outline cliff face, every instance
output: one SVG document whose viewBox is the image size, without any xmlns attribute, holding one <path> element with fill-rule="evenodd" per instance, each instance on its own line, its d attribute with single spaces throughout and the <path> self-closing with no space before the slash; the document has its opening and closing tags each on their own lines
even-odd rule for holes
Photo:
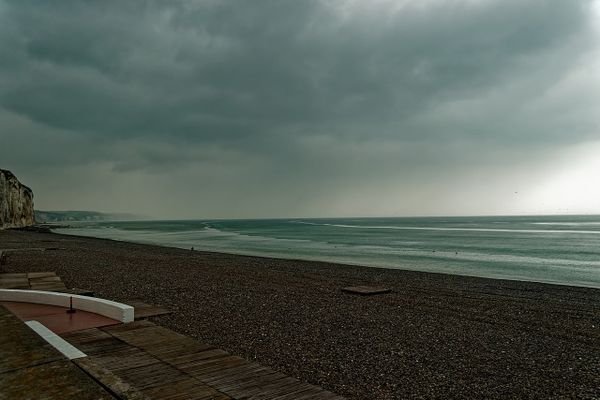
<svg viewBox="0 0 600 400">
<path fill-rule="evenodd" d="M 33 193 L 31 189 L 20 183 L 16 177 L 9 171 L 0 169 L 0 229 L 29 226 L 34 224 Z"/>
</svg>

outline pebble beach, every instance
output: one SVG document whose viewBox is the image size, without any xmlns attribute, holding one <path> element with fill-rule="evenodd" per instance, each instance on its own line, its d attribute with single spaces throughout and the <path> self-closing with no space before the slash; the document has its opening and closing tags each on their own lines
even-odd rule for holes
<svg viewBox="0 0 600 400">
<path fill-rule="evenodd" d="M 511 398 L 600 398 L 600 290 L 596 289 L 345 265 L 317 262 L 254 257 L 188 250 L 47 233 L 0 229 L 0 250 L 9 250 L 4 272 L 55 271 L 69 287 L 94 290 L 96 296 L 125 302 L 131 298 L 165 306 L 172 314 L 154 318 L 154 322 L 337 393 L 351 399 L 456 398 L 490 399 Z M 343 286 L 369 285 L 389 288 L 392 292 L 368 297 L 342 292 Z"/>
</svg>

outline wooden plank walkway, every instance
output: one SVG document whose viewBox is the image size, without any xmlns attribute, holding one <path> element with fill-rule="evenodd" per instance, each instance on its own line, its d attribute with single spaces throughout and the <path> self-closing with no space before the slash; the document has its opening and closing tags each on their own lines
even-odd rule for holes
<svg viewBox="0 0 600 400">
<path fill-rule="evenodd" d="M 124 302 L 124 303 L 134 307 L 134 316 L 135 320 L 144 319 L 151 317 L 162 315 L 171 314 L 172 312 L 163 307 L 155 305 L 151 305 L 139 300 L 128 300 Z"/>
<path fill-rule="evenodd" d="M 0 399 L 92 400 L 106 400 L 114 398 L 95 381 L 82 371 L 4 307 L 0 306 Z"/>
<path fill-rule="evenodd" d="M 290 399 L 342 400 L 343 398 L 316 386 L 304 383 L 256 363 L 250 362 L 145 320 L 130 323 L 75 332 L 63 335 L 65 339 L 88 355 L 87 363 L 92 363 L 109 371 L 138 390 L 150 399 L 207 399 L 232 400 L 242 399 L 265 400 L 271 399 L 286 400 Z"/>
<path fill-rule="evenodd" d="M 16 289 L 39 290 L 52 291 L 75 294 L 86 295 L 93 295 L 92 291 L 80 289 L 68 289 L 62 281 L 60 277 L 54 272 L 29 272 L 27 273 L 0 273 L 0 289 Z"/>
<path fill-rule="evenodd" d="M 268 400 L 312 399 L 317 400 L 343 400 L 343 398 L 316 386 L 304 383 L 256 363 L 251 362 L 147 321 L 148 317 L 170 313 L 165 308 L 150 305 L 140 301 L 128 301 L 135 309 L 135 322 L 60 333 L 66 340 L 85 353 L 87 357 L 67 361 L 69 365 L 62 365 L 56 370 L 74 368 L 81 373 L 75 365 L 109 389 L 112 395 L 122 399 L 201 400 L 235 400 L 239 399 Z M 33 273 L 0 273 L 0 288 L 15 288 L 62 291 L 69 291 L 54 272 L 37 272 Z M 21 359 L 22 349 L 15 345 L 16 354 L 0 351 L 0 366 Z M 20 375 L 11 380 L 10 390 L 25 390 L 27 379 Z M 62 375 L 51 372 L 39 377 L 59 388 L 65 386 L 60 382 L 54 382 Z M 0 374 L 0 389 L 3 382 L 4 376 Z M 0 319 L 0 332 L 4 328 Z M 11 319 L 18 320 L 12 313 Z M 48 348 L 47 344 L 40 349 Z"/>
</svg>

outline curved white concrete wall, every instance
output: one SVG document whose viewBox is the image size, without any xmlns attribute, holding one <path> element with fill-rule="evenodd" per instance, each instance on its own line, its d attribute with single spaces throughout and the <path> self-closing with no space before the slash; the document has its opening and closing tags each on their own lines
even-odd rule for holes
<svg viewBox="0 0 600 400">
<path fill-rule="evenodd" d="M 31 303 L 52 305 L 65 307 L 69 307 L 71 297 L 73 300 L 73 307 L 76 309 L 90 312 L 105 316 L 123 322 L 130 322 L 134 320 L 134 308 L 128 305 L 103 299 L 92 297 L 55 292 L 32 290 L 8 289 L 0 289 L 0 301 L 24 302 Z"/>
</svg>

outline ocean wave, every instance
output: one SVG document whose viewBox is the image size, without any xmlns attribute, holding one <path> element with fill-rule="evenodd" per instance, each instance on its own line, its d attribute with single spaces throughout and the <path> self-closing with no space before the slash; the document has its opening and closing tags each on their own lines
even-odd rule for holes
<svg viewBox="0 0 600 400">
<path fill-rule="evenodd" d="M 562 234 L 566 233 L 587 234 L 600 234 L 600 230 L 572 230 L 530 229 L 513 229 L 491 228 L 471 228 L 449 227 L 423 227 L 401 226 L 379 225 L 356 225 L 319 223 L 301 222 L 296 222 L 310 225 L 357 229 L 377 229 L 400 230 L 416 230 L 439 231 L 463 231 L 486 232 L 500 232 L 523 233 L 555 233 Z"/>
<path fill-rule="evenodd" d="M 371 221 L 345 220 L 322 220 L 298 220 L 276 221 L 273 225 L 223 221 L 195 222 L 175 228 L 160 223 L 138 224 L 134 230 L 115 224 L 58 230 L 67 234 L 101 237 L 129 241 L 236 254 L 324 261 L 391 268 L 397 268 L 511 279 L 519 279 L 571 284 L 584 282 L 588 285 L 600 287 L 600 259 L 598 255 L 598 231 L 569 229 L 503 229 L 486 222 L 465 225 L 454 222 L 454 226 L 426 226 L 439 222 L 423 221 L 422 226 L 410 226 L 411 221 Z M 498 232 L 498 235 L 469 235 L 465 241 L 451 234 L 444 235 L 390 234 L 390 230 L 421 231 Z M 521 243 L 506 243 L 502 238 L 513 238 L 518 234 L 530 234 L 534 240 Z M 293 224 L 313 225 L 315 229 L 301 229 Z M 382 231 L 366 235 L 366 229 Z M 541 225 L 552 225 L 552 221 L 535 223 Z M 526 228 L 530 222 L 516 222 Z M 271 237 L 279 234 L 287 238 Z M 319 226 L 332 228 L 318 230 Z M 565 225 L 573 222 L 561 222 Z M 600 224 L 593 222 L 586 225 Z"/>
<path fill-rule="evenodd" d="M 533 222 L 529 224 L 538 225 L 549 225 L 568 226 L 600 226 L 600 222 Z"/>
</svg>

